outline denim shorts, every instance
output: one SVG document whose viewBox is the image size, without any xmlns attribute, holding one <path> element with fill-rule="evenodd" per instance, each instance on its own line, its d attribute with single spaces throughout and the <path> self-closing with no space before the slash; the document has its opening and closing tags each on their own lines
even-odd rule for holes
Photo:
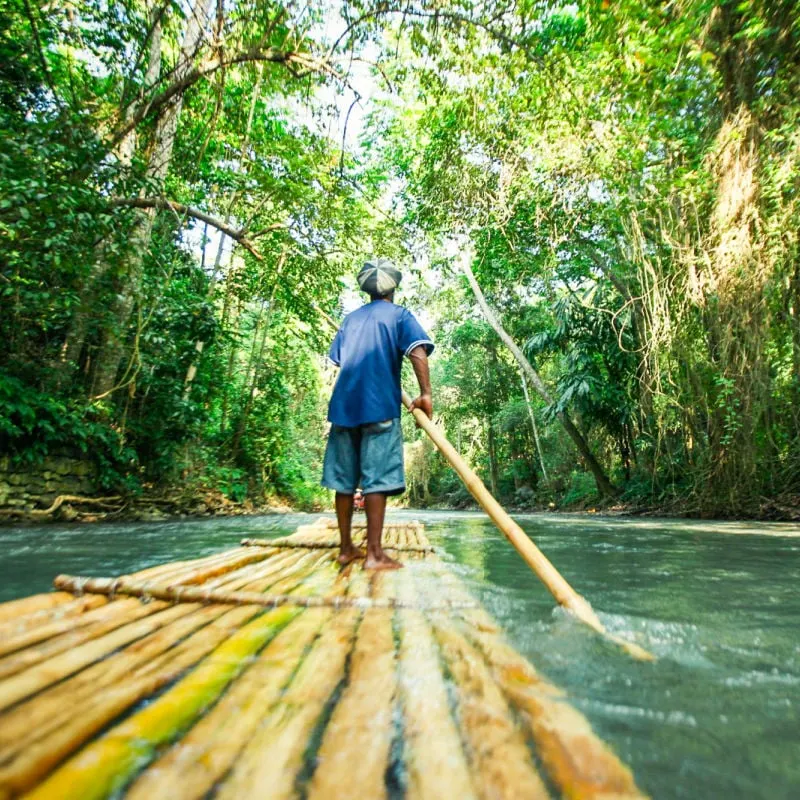
<svg viewBox="0 0 800 800">
<path fill-rule="evenodd" d="M 396 495 L 405 491 L 403 459 L 403 444 L 401 422 L 399 418 L 367 424 L 356 427 L 331 426 L 326 448 L 323 467 L 322 485 L 339 493 L 354 494 L 359 485 L 364 494 L 377 493 Z"/>
</svg>

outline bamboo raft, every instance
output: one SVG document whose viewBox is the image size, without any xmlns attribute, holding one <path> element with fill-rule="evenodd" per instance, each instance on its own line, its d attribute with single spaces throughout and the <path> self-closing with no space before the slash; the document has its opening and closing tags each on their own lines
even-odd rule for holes
<svg viewBox="0 0 800 800">
<path fill-rule="evenodd" d="M 631 772 L 592 730 L 588 721 L 503 638 L 497 626 L 436 555 L 419 523 L 386 525 L 384 543 L 408 568 L 389 573 L 366 573 L 357 562 L 341 570 L 336 563 L 336 531 L 322 519 L 281 540 L 245 540 L 241 547 L 194 561 L 173 562 L 117 578 L 56 578 L 57 591 L 0 604 L 0 798 L 170 798 L 401 798 L 642 798 Z M 354 529 L 355 540 L 364 535 L 363 525 Z"/>
</svg>

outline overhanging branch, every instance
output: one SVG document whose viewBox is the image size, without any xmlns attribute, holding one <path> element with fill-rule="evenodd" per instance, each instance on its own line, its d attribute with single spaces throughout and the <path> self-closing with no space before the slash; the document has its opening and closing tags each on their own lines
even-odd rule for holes
<svg viewBox="0 0 800 800">
<path fill-rule="evenodd" d="M 111 201 L 112 206 L 137 208 L 171 210 L 179 214 L 185 215 L 209 224 L 235 241 L 247 250 L 259 261 L 264 261 L 264 256 L 247 236 L 243 229 L 233 227 L 222 219 L 195 207 L 183 204 L 164 198 L 135 197 L 137 198 L 118 198 Z M 285 228 L 285 224 L 277 223 L 267 227 L 262 232 L 279 230 Z"/>
<path fill-rule="evenodd" d="M 212 74 L 218 70 L 238 64 L 257 62 L 267 62 L 285 65 L 295 77 L 299 78 L 314 72 L 327 74 L 346 84 L 344 78 L 338 73 L 327 59 L 313 56 L 309 54 L 272 48 L 261 49 L 255 48 L 225 58 L 219 57 L 212 58 L 192 68 L 181 78 L 175 81 L 130 112 L 124 115 L 124 121 L 113 133 L 111 144 L 115 145 L 120 141 L 144 119 L 153 112 L 159 110 L 185 91 L 199 80 Z"/>
</svg>

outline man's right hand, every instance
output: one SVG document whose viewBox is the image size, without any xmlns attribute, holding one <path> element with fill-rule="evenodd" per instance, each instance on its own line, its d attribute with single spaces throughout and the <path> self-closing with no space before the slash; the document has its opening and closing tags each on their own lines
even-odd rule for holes
<svg viewBox="0 0 800 800">
<path fill-rule="evenodd" d="M 424 412 L 429 419 L 432 419 L 433 410 L 432 397 L 430 394 L 422 394 L 412 401 L 410 408 L 412 412 L 417 408 Z"/>
</svg>

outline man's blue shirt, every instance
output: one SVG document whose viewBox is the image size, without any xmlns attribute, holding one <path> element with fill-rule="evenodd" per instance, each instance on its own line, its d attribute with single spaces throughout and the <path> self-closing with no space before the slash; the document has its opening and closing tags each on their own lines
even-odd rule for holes
<svg viewBox="0 0 800 800">
<path fill-rule="evenodd" d="M 401 403 L 401 388 L 400 381 L 402 358 L 418 346 L 423 345 L 430 356 L 435 346 L 412 313 L 402 307 L 383 300 L 376 300 L 365 305 L 348 315 L 336 335 L 330 349 L 329 358 L 341 369 L 329 405 L 328 420 L 336 425 L 351 427 L 398 417 Z"/>
</svg>

